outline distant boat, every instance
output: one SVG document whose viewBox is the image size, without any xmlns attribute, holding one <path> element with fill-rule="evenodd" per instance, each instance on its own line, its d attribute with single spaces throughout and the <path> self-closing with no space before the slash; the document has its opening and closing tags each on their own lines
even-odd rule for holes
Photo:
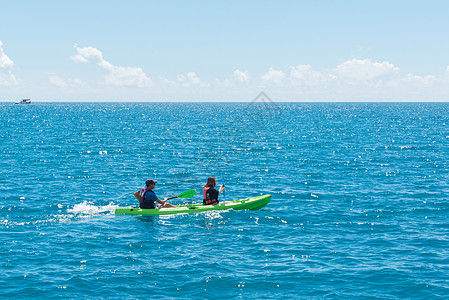
<svg viewBox="0 0 449 300">
<path fill-rule="evenodd" d="M 15 104 L 31 104 L 31 99 L 27 98 L 25 99 L 20 100 L 22 101 L 16 101 Z"/>
</svg>

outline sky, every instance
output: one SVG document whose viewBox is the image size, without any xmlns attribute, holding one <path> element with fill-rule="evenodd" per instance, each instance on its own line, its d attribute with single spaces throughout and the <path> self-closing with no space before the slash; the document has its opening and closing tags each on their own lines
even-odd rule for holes
<svg viewBox="0 0 449 300">
<path fill-rule="evenodd" d="M 0 101 L 14 101 L 24 98 L 45 102 L 62 101 L 252 101 L 262 90 L 274 101 L 285 102 L 346 101 L 449 101 L 449 1 L 344 1 L 195 1 L 45 1 L 0 1 Z"/>
</svg>

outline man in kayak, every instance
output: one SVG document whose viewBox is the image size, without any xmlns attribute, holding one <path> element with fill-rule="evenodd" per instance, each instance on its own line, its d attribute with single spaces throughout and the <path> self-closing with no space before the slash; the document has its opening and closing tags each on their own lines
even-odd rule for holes
<svg viewBox="0 0 449 300">
<path fill-rule="evenodd" d="M 218 191 L 215 189 L 216 183 L 216 178 L 214 177 L 209 177 L 206 184 L 203 188 L 203 204 L 206 205 L 215 205 L 219 204 L 218 197 L 221 192 L 225 191 L 225 189 L 224 185 L 221 186 Z"/>
<path fill-rule="evenodd" d="M 139 191 L 135 191 L 134 195 L 138 201 L 139 199 L 140 206 L 138 206 L 142 209 L 156 209 L 163 208 L 176 207 L 175 206 L 166 202 L 168 198 L 164 198 L 164 200 L 161 200 L 158 198 L 153 190 L 155 188 L 155 184 L 159 181 L 151 179 L 147 179 L 149 180 L 146 180 L 146 187 L 144 187 Z M 158 202 L 159 204 L 155 206 L 154 202 Z"/>
</svg>

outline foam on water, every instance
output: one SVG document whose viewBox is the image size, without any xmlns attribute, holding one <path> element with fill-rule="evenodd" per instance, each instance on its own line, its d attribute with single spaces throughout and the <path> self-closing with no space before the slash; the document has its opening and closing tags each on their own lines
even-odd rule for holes
<svg viewBox="0 0 449 300">
<path fill-rule="evenodd" d="M 72 208 L 67 209 L 67 213 L 77 215 L 96 216 L 105 213 L 114 214 L 116 208 L 119 208 L 119 206 L 110 202 L 108 205 L 100 206 L 96 206 L 93 202 L 87 201 L 74 205 Z"/>
</svg>

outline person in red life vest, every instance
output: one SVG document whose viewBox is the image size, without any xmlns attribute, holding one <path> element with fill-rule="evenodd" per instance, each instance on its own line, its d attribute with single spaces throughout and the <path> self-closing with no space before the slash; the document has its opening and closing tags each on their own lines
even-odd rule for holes
<svg viewBox="0 0 449 300">
<path fill-rule="evenodd" d="M 224 185 L 221 186 L 218 191 L 215 189 L 216 183 L 216 179 L 213 177 L 209 177 L 206 184 L 203 188 L 203 205 L 215 205 L 219 204 L 218 197 L 221 192 L 225 191 L 225 189 Z"/>
<path fill-rule="evenodd" d="M 139 202 L 141 204 L 138 206 L 142 209 L 156 209 L 163 208 L 176 207 L 175 206 L 166 202 L 168 198 L 164 198 L 164 200 L 161 200 L 158 198 L 153 190 L 155 188 L 155 184 L 159 181 L 151 179 L 147 179 L 149 180 L 146 180 L 146 187 L 144 187 L 139 191 L 135 191 L 134 195 Z M 160 203 L 158 205 L 154 205 L 156 204 L 154 202 Z"/>
</svg>

